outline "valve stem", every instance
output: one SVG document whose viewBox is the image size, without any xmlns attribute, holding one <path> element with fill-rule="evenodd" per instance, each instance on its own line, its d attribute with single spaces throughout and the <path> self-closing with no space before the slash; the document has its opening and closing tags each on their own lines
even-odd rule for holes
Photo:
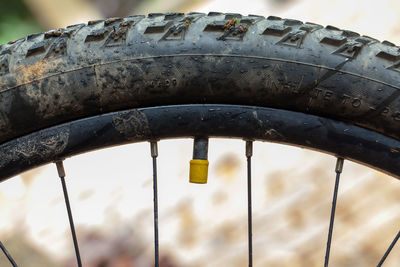
<svg viewBox="0 0 400 267">
<path fill-rule="evenodd" d="M 208 137 L 194 137 L 193 154 L 193 158 L 190 162 L 190 166 L 189 181 L 192 183 L 206 184 L 208 176 L 208 167 L 209 163 L 208 160 Z"/>
</svg>

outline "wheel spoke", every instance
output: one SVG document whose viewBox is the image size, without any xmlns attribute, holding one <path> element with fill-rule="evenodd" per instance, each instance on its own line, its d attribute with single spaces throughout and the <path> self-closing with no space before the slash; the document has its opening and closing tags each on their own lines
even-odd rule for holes
<svg viewBox="0 0 400 267">
<path fill-rule="evenodd" d="M 151 154 L 153 161 L 153 191 L 154 213 L 154 243 L 155 263 L 155 267 L 159 267 L 159 251 L 158 230 L 158 205 L 157 184 L 157 162 L 156 157 L 157 159 L 158 153 L 157 142 L 152 142 L 150 143 L 151 147 Z"/>
<path fill-rule="evenodd" d="M 329 228 L 327 244 L 325 258 L 325 262 L 324 267 L 328 267 L 329 261 L 330 250 L 332 238 L 333 229 L 335 214 L 337 197 L 339 185 L 340 177 L 343 167 L 344 159 L 338 156 L 335 169 L 336 175 L 335 185 L 333 198 L 332 203 L 331 214 Z"/>
<path fill-rule="evenodd" d="M 0 242 L 0 247 L 1 249 L 4 253 L 10 262 L 13 267 L 17 267 L 17 264 L 16 263 L 5 247 L 1 241 Z"/>
<path fill-rule="evenodd" d="M 386 251 L 384 255 L 380 261 L 377 266 L 378 267 L 382 266 L 382 265 L 393 248 L 396 243 L 400 237 L 400 231 L 399 231 L 394 239 Z"/>
<path fill-rule="evenodd" d="M 248 263 L 249 267 L 253 266 L 252 265 L 252 215 L 252 211 L 251 190 L 251 159 L 253 152 L 253 142 L 251 141 L 246 141 L 246 151 L 245 151 L 247 159 L 247 180 L 248 206 Z"/>
<path fill-rule="evenodd" d="M 57 161 L 56 164 L 57 169 L 61 182 L 63 190 L 64 197 L 68 215 L 71 232 L 73 240 L 78 267 L 82 266 L 79 249 L 73 220 L 72 213 L 69 200 L 67 189 L 65 181 L 65 172 L 64 168 L 63 163 L 62 161 Z"/>
</svg>

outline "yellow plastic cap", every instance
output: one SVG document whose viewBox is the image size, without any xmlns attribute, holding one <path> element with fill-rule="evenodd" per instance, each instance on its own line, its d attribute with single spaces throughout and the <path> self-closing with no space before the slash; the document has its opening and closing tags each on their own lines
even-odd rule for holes
<svg viewBox="0 0 400 267">
<path fill-rule="evenodd" d="M 189 181 L 192 183 L 206 184 L 207 183 L 208 173 L 208 166 L 209 164 L 208 160 L 194 159 L 190 161 L 190 166 Z"/>
</svg>

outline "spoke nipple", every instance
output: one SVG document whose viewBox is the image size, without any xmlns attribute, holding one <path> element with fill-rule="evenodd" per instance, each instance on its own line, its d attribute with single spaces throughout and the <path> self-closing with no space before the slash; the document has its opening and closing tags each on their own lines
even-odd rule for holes
<svg viewBox="0 0 400 267">
<path fill-rule="evenodd" d="M 151 150 L 151 155 L 153 158 L 158 157 L 158 148 L 157 143 L 156 141 L 152 141 L 150 142 Z"/>
<path fill-rule="evenodd" d="M 246 145 L 245 152 L 247 158 L 252 157 L 253 153 L 253 141 L 246 141 Z"/>
<path fill-rule="evenodd" d="M 57 168 L 58 174 L 60 178 L 64 178 L 65 176 L 65 172 L 63 164 L 63 161 L 59 160 L 55 162 Z"/>
<path fill-rule="evenodd" d="M 201 138 L 196 137 L 194 140 L 193 153 L 193 158 L 190 162 L 189 182 L 193 183 L 206 184 L 208 176 L 208 168 L 209 164 L 208 159 L 208 138 L 201 137 Z"/>
<path fill-rule="evenodd" d="M 339 157 L 338 156 L 335 169 L 336 173 L 341 173 L 343 169 L 344 159 L 345 158 Z"/>
</svg>

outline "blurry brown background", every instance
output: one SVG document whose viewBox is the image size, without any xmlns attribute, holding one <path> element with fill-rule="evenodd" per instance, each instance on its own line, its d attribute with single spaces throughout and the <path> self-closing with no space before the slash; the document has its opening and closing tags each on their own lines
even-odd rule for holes
<svg viewBox="0 0 400 267">
<path fill-rule="evenodd" d="M 192 144 L 191 140 L 160 141 L 159 174 L 160 248 L 162 266 L 247 266 L 247 218 L 244 143 L 237 140 L 211 140 L 209 155 L 210 165 L 209 184 L 200 186 L 188 183 L 187 176 Z M 153 235 L 151 161 L 148 144 L 136 144 L 99 151 L 66 160 L 67 180 L 84 266 L 143 267 L 153 265 Z M 256 142 L 253 167 L 253 186 L 254 266 L 323 266 L 333 185 L 335 158 L 296 148 Z M 224 0 L 169 1 L 125 0 L 0 0 L 0 44 L 27 34 L 98 18 L 171 11 L 214 11 L 281 16 L 349 29 L 366 35 L 400 44 L 400 2 L 395 0 L 365 1 L 331 0 L 258 0 L 254 1 Z M 75 266 L 75 259 L 61 189 L 54 166 L 46 166 L 21 175 L 0 184 L 0 237 L 20 266 Z M 341 180 L 332 247 L 330 266 L 375 266 L 400 227 L 400 184 L 397 180 L 350 162 L 345 162 L 344 172 Z M 384 266 L 400 266 L 400 246 L 396 245 Z M 0 266 L 9 266 L 4 256 L 0 253 Z"/>
</svg>

